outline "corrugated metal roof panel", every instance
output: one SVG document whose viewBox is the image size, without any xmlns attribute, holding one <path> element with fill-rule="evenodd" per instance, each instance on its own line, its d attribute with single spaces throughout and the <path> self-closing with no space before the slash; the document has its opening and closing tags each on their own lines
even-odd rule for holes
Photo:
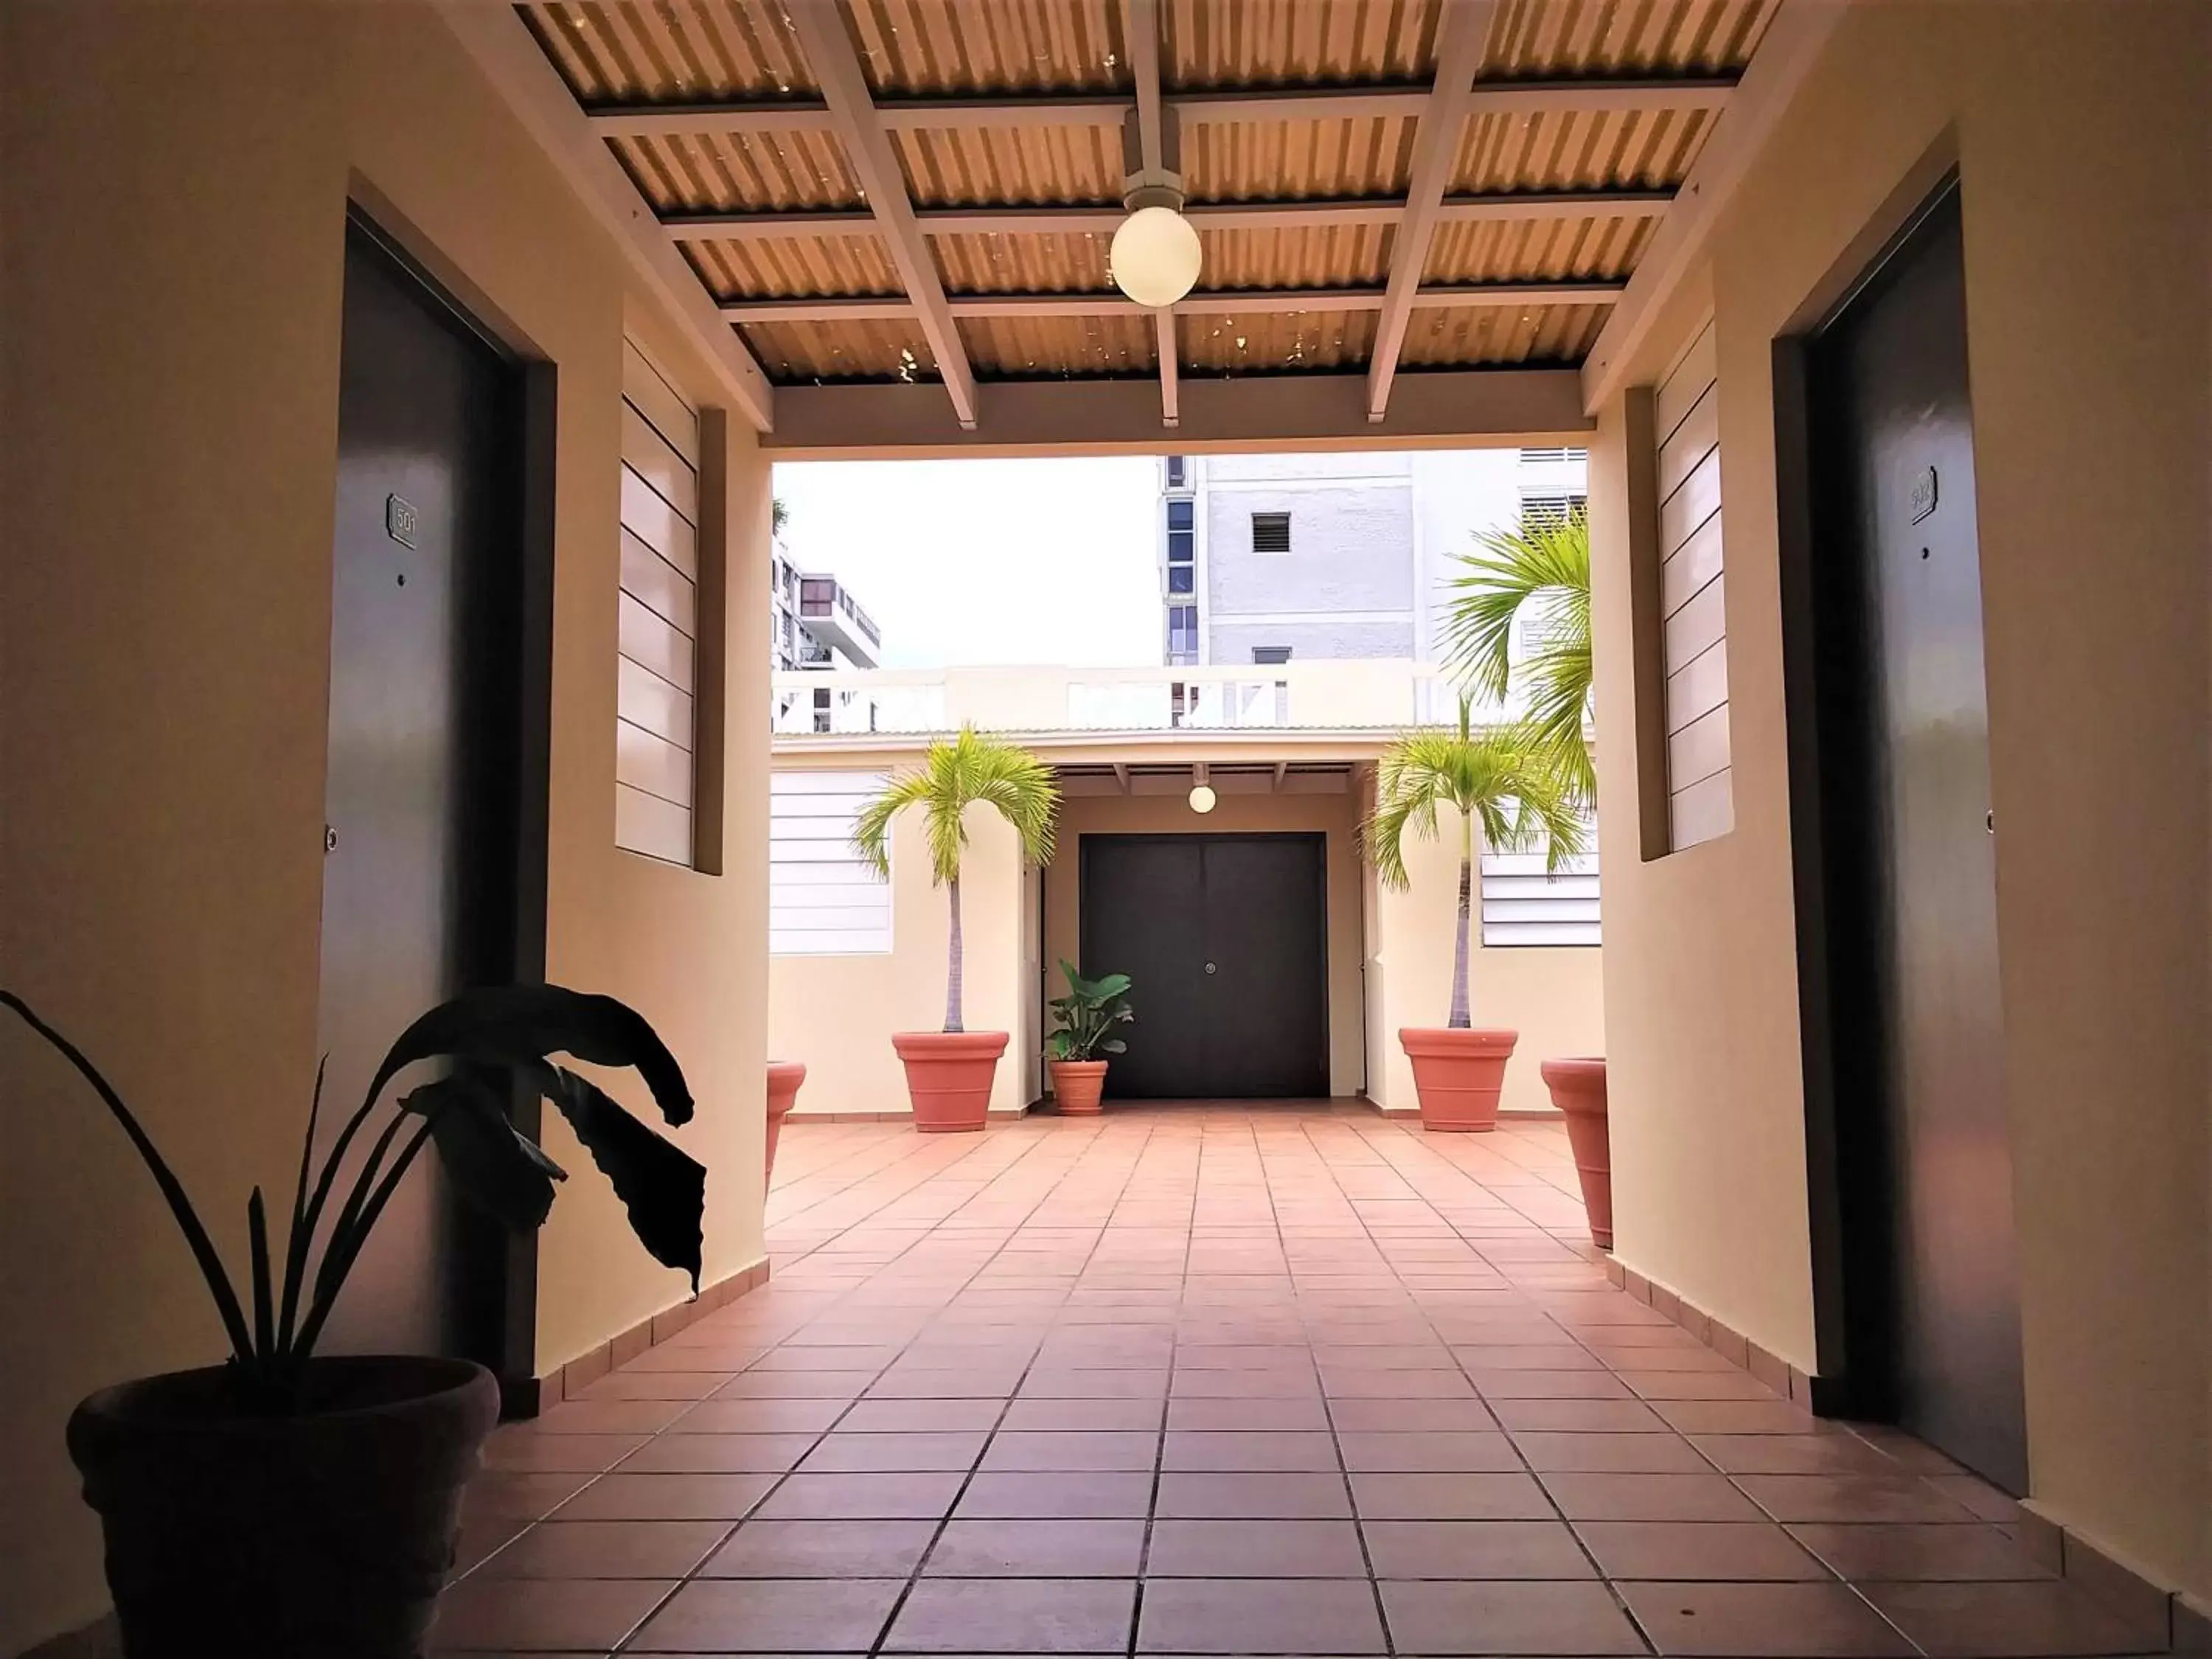
<svg viewBox="0 0 2212 1659">
<path fill-rule="evenodd" d="M 586 104 L 810 94 L 817 87 L 782 15 L 782 0 L 554 0 L 519 9 L 578 97 Z"/>
<path fill-rule="evenodd" d="M 775 210 L 856 206 L 861 202 L 859 186 L 846 167 L 842 151 L 829 134 L 787 132 L 659 137 L 623 137 L 611 141 L 611 146 L 657 212 Z"/>
<path fill-rule="evenodd" d="M 1156 371 L 1155 331 L 1150 317 L 1127 314 L 1083 318 L 1014 318 L 963 319 L 957 324 L 977 375 L 1006 379 L 1128 377 L 1148 375 Z"/>
<path fill-rule="evenodd" d="M 1645 217 L 1612 217 L 1583 219 L 1448 222 L 1438 227 L 1431 243 L 1423 281 L 1434 283 L 1625 277 L 1632 272 L 1657 222 Z"/>
<path fill-rule="evenodd" d="M 841 321 L 831 323 L 746 324 L 738 331 L 770 379 L 779 383 L 847 380 L 937 380 L 934 360 L 918 327 L 910 321 Z"/>
<path fill-rule="evenodd" d="M 1330 82 L 1417 82 L 1433 78 L 1435 35 L 1442 0 L 1164 0 L 1162 78 L 1173 88 L 1255 87 Z"/>
<path fill-rule="evenodd" d="M 1091 234 L 1036 235 L 994 234 L 932 236 L 946 291 L 955 293 L 1093 292 L 1111 288 L 1107 268 L 1108 236 Z"/>
<path fill-rule="evenodd" d="M 1208 289 L 1361 286 L 1386 281 L 1395 227 L 1378 222 L 1295 228 L 1200 231 L 1203 256 L 1201 286 Z"/>
<path fill-rule="evenodd" d="M 1109 90 L 1129 83 L 1120 0 L 851 0 L 844 10 L 872 90 L 883 96 L 938 96 Z"/>
<path fill-rule="evenodd" d="M 1742 68 L 1780 0 L 1641 0 L 1641 3 L 1563 3 L 1561 0 L 1504 0 L 1489 36 L 1486 74 L 1544 78 L 1577 75 L 1712 74 Z"/>
<path fill-rule="evenodd" d="M 1318 311 L 1249 315 L 1189 314 L 1177 316 L 1178 356 L 1184 369 L 1197 374 L 1340 370 L 1364 367 L 1372 349 L 1378 313 L 1372 311 Z"/>
<path fill-rule="evenodd" d="M 1315 120 L 1198 124 L 1182 133 L 1182 158 L 1187 190 L 1194 201 L 1292 200 L 1316 198 L 1402 195 L 1407 185 L 1416 123 L 1404 117 L 1367 117 Z"/>
<path fill-rule="evenodd" d="M 897 130 L 890 137 L 911 196 L 919 206 L 1115 204 L 1121 200 L 1122 165 L 1120 137 L 1115 130 L 1089 127 L 1002 128 L 964 127 Z"/>
<path fill-rule="evenodd" d="M 686 243 L 684 247 L 712 293 L 718 298 L 901 295 L 904 290 L 883 242 L 867 234 L 820 237 Z"/>
<path fill-rule="evenodd" d="M 1448 368 L 1487 364 L 1578 362 L 1585 355 L 1611 309 L 1601 304 L 1499 306 L 1417 309 L 1410 321 L 1400 356 L 1401 366 Z"/>
<path fill-rule="evenodd" d="M 1679 185 L 1712 126 L 1711 112 L 1692 110 L 1491 113 L 1469 119 L 1462 136 L 1451 187 L 1454 191 L 1533 191 L 1582 188 L 1664 188 Z"/>
</svg>

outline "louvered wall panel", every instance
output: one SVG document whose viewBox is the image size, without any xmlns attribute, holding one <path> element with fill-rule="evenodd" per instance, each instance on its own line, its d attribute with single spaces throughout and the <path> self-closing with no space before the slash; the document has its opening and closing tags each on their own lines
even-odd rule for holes
<svg viewBox="0 0 2212 1659">
<path fill-rule="evenodd" d="M 1680 850 L 1726 833 L 1733 825 L 1727 670 L 1726 605 L 1716 356 L 1711 325 L 1708 322 L 1665 377 L 1656 396 L 1662 643 L 1670 849 Z"/>
<path fill-rule="evenodd" d="M 787 955 L 885 954 L 892 948 L 892 889 L 852 850 L 851 839 L 856 814 L 885 781 L 881 773 L 795 771 L 771 775 L 769 854 L 770 952 Z"/>
<path fill-rule="evenodd" d="M 620 590 L 617 601 L 617 842 L 627 850 L 678 864 L 692 864 L 695 856 L 696 719 L 700 442 L 696 412 L 633 343 L 625 342 L 622 441 Z"/>
</svg>

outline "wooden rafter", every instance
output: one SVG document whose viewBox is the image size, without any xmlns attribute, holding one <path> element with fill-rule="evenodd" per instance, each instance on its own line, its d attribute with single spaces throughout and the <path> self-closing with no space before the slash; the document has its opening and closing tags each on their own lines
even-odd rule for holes
<svg viewBox="0 0 2212 1659">
<path fill-rule="evenodd" d="M 1419 115 L 1434 93 L 1431 87 L 1358 83 L 1296 89 L 1190 91 L 1163 94 L 1162 109 L 1185 125 Z M 1474 83 L 1467 91 L 1468 112 L 1553 111 L 1715 109 L 1725 104 L 1737 83 L 1735 76 L 1658 77 L 1578 77 L 1563 80 L 1504 80 Z M 835 131 L 830 112 L 823 99 L 720 99 L 679 103 L 604 105 L 589 111 L 591 122 L 607 137 Z M 1016 97 L 886 99 L 872 105 L 885 131 L 965 127 L 1117 127 L 1133 107 L 1129 95 L 1105 94 Z"/>
<path fill-rule="evenodd" d="M 1437 211 L 1439 222 L 1561 220 L 1589 217 L 1656 217 L 1663 214 L 1675 194 L 1668 189 L 1595 189 L 1465 194 L 1445 197 Z M 1261 230 L 1315 228 L 1355 223 L 1395 224 L 1402 219 L 1407 204 L 1399 198 L 1348 198 L 1281 202 L 1264 201 L 1189 204 L 1184 215 L 1200 230 Z M 781 211 L 690 212 L 664 215 L 660 222 L 672 237 L 679 241 L 754 241 L 868 233 L 874 228 L 874 216 L 864 208 Z M 1126 213 L 1119 205 L 917 208 L 916 222 L 930 235 L 1109 234 Z"/>
<path fill-rule="evenodd" d="M 801 4 L 790 7 L 786 15 L 820 87 L 832 127 L 866 200 L 930 348 L 961 428 L 972 430 L 976 422 L 976 390 L 974 377 L 935 263 L 907 192 L 902 171 L 868 88 L 866 75 L 837 7 Z"/>
<path fill-rule="evenodd" d="M 1218 290 L 1194 293 L 1170 310 L 1176 315 L 1240 315 L 1382 310 L 1389 303 L 1389 289 L 1365 287 Z M 1623 291 L 1625 278 L 1429 285 L 1417 289 L 1408 304 L 1417 309 L 1561 303 L 1610 303 Z M 747 324 L 892 320 L 914 315 L 917 308 L 910 298 L 896 295 L 731 300 L 721 303 L 722 314 L 732 322 Z M 1146 310 L 1116 290 L 955 295 L 947 298 L 947 311 L 953 319 L 1069 317 L 1133 315 Z"/>
<path fill-rule="evenodd" d="M 1404 338 L 1416 301 L 1443 200 L 1449 187 L 1469 106 L 1474 73 L 1482 58 L 1496 0 L 1445 0 L 1446 9 L 1439 27 L 1435 86 L 1419 118 L 1405 210 L 1394 238 L 1390 271 L 1369 365 L 1368 419 L 1376 423 L 1384 419 Z"/>
</svg>

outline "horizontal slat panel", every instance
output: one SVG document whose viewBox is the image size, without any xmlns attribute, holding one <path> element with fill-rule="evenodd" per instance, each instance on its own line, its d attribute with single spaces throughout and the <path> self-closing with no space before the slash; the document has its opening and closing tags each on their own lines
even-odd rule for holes
<svg viewBox="0 0 2212 1659">
<path fill-rule="evenodd" d="M 1725 577 L 1717 575 L 1667 619 L 1664 629 L 1664 662 L 1668 672 L 1686 665 L 1715 643 L 1725 634 Z"/>
<path fill-rule="evenodd" d="M 1662 557 L 1679 550 L 1694 532 L 1719 511 L 1722 504 L 1720 454 L 1717 448 L 1707 454 L 1685 481 L 1666 500 L 1661 508 L 1661 548 Z"/>
<path fill-rule="evenodd" d="M 696 468 L 701 453 L 697 418 L 693 410 L 631 342 L 624 340 L 623 395 L 638 407 L 662 436 Z"/>
<path fill-rule="evenodd" d="M 817 819 L 849 819 L 860 811 L 871 797 L 862 794 L 826 794 L 794 797 L 772 796 L 770 805 L 772 821 L 798 823 Z"/>
<path fill-rule="evenodd" d="M 698 571 L 695 530 L 634 470 L 625 463 L 621 469 L 621 524 L 689 578 L 696 580 Z"/>
<path fill-rule="evenodd" d="M 623 848 L 687 866 L 692 860 L 692 816 L 690 811 L 617 781 L 616 842 Z"/>
<path fill-rule="evenodd" d="M 1551 946 L 1601 946 L 1601 929 L 1596 924 L 1555 921 L 1523 923 L 1484 923 L 1482 944 L 1487 948 Z"/>
<path fill-rule="evenodd" d="M 1558 900 L 1522 901 L 1502 904 L 1486 903 L 1481 911 L 1486 924 L 1545 921 L 1579 921 L 1595 923 L 1599 920 L 1599 907 L 1595 901 Z"/>
<path fill-rule="evenodd" d="M 1723 639 L 1668 678 L 1666 689 L 1666 727 L 1670 735 L 1728 700 L 1726 642 Z"/>
<path fill-rule="evenodd" d="M 887 934 L 872 928 L 844 932 L 800 930 L 772 930 L 769 937 L 772 955 L 839 955 L 888 954 L 891 947 Z"/>
<path fill-rule="evenodd" d="M 1677 429 L 1661 447 L 1656 488 L 1662 500 L 1671 495 L 1717 444 L 1717 387 L 1708 387 Z"/>
<path fill-rule="evenodd" d="M 1565 876 L 1579 874 L 1596 875 L 1599 863 L 1593 851 L 1562 861 L 1555 872 L 1548 865 L 1547 854 L 1540 853 L 1508 854 L 1485 853 L 1480 866 L 1485 879 L 1498 876 Z M 1586 834 L 1584 846 L 1594 846 L 1594 836 Z"/>
<path fill-rule="evenodd" d="M 1723 514 L 1714 514 L 1666 561 L 1662 568 L 1662 615 L 1670 615 L 1723 568 Z"/>
<path fill-rule="evenodd" d="M 694 716 L 692 698 L 632 661 L 618 658 L 618 717 L 680 745 L 689 747 L 693 744 Z"/>
<path fill-rule="evenodd" d="M 771 806 L 789 798 L 810 794 L 848 794 L 866 798 L 879 789 L 888 775 L 880 772 L 811 771 L 776 772 L 772 778 Z"/>
<path fill-rule="evenodd" d="M 1670 845 L 1678 851 L 1728 833 L 1733 827 L 1731 773 L 1727 768 L 1669 797 Z"/>
<path fill-rule="evenodd" d="M 887 911 L 882 903 L 847 906 L 796 906 L 779 901 L 771 903 L 770 928 L 788 933 L 815 931 L 856 933 L 882 929 Z"/>
<path fill-rule="evenodd" d="M 697 477 L 692 465 L 669 444 L 627 398 L 623 409 L 622 459 L 687 521 L 696 526 L 699 520 Z"/>
<path fill-rule="evenodd" d="M 829 892 L 847 890 L 870 891 L 884 888 L 887 884 L 856 861 L 847 865 L 798 861 L 781 861 L 777 880 L 789 888 L 810 888 Z"/>
<path fill-rule="evenodd" d="M 1548 880 L 1540 877 L 1493 877 L 1486 875 L 1481 881 L 1481 894 L 1485 901 L 1530 901 L 1553 898 L 1596 899 L 1601 889 L 1596 875 L 1565 876 Z"/>
<path fill-rule="evenodd" d="M 619 597 L 618 640 L 621 654 L 686 693 L 695 690 L 696 647 L 691 640 L 625 592 Z"/>
<path fill-rule="evenodd" d="M 1656 401 L 1656 431 L 1662 444 L 1674 433 L 1706 390 L 1717 379 L 1717 343 L 1712 325 L 1709 321 L 1659 387 Z"/>
<path fill-rule="evenodd" d="M 1715 774 L 1729 764 L 1729 705 L 1724 702 L 1674 733 L 1668 741 L 1668 776 L 1669 789 L 1678 792 Z"/>
<path fill-rule="evenodd" d="M 622 532 L 621 587 L 685 634 L 696 638 L 696 588 L 692 581 L 660 557 L 628 530 Z"/>
<path fill-rule="evenodd" d="M 693 805 L 694 765 L 691 753 L 638 726 L 617 720 L 617 781 L 686 808 Z"/>
<path fill-rule="evenodd" d="M 850 848 L 848 839 L 786 839 L 772 832 L 770 859 L 771 865 L 799 864 L 850 865 L 856 868 L 862 867 Z"/>
</svg>

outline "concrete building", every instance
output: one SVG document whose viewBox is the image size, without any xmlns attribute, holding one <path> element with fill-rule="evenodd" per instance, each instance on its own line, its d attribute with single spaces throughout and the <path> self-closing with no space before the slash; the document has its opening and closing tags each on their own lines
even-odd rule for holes
<svg viewBox="0 0 2212 1659">
<path fill-rule="evenodd" d="M 770 661 L 772 672 L 836 667 L 873 668 L 880 659 L 881 634 L 877 623 L 832 574 L 801 572 L 794 564 L 781 536 L 775 539 L 770 576 Z"/>
<path fill-rule="evenodd" d="M 1436 659 L 1439 611 L 1459 554 L 1472 550 L 1476 532 L 1576 509 L 1587 499 L 1588 453 L 1583 447 L 1534 447 L 1454 451 L 1257 455 L 1171 455 L 1162 458 L 1158 564 L 1164 612 L 1164 661 L 1170 665 L 1256 664 L 1335 658 Z"/>
</svg>

